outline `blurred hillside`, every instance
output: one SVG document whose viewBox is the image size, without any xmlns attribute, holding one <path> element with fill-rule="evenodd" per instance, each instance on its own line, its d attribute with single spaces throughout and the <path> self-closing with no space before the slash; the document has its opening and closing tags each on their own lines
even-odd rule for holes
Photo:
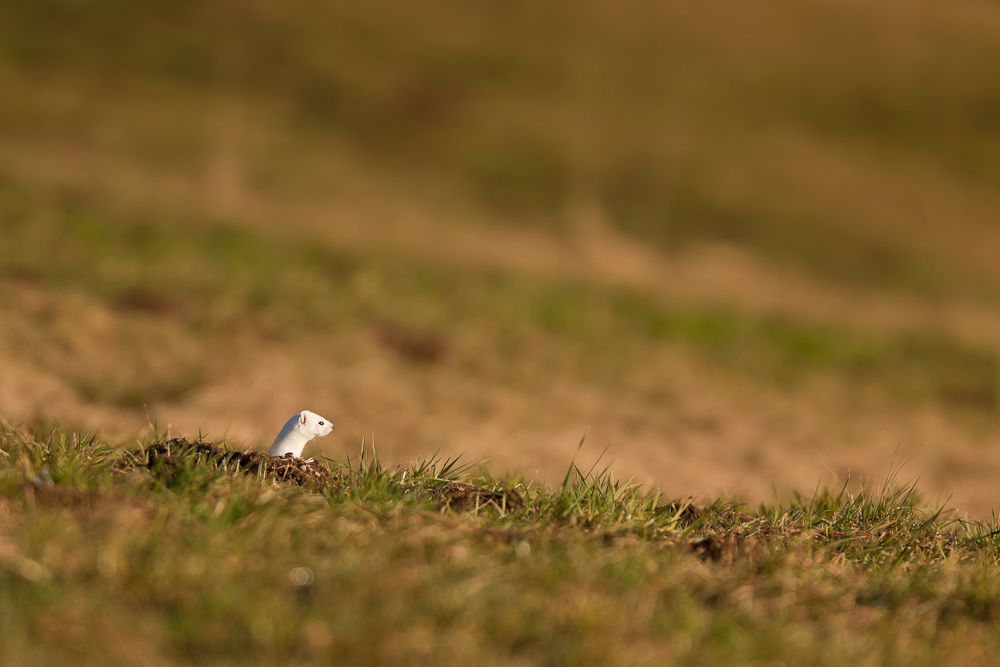
<svg viewBox="0 0 1000 667">
<path fill-rule="evenodd" d="M 339 458 L 368 436 L 396 463 L 437 450 L 491 459 L 492 467 L 558 476 L 587 429 L 591 460 L 606 446 L 616 473 L 665 486 L 674 494 L 731 492 L 755 500 L 813 486 L 823 476 L 879 481 L 894 459 L 928 491 L 976 513 L 995 506 L 992 482 L 1000 472 L 997 357 L 1000 343 L 1000 5 L 987 1 L 721 3 L 583 2 L 272 3 L 259 0 L 131 4 L 99 0 L 7 1 L 0 10 L 0 414 L 15 423 L 57 421 L 126 437 L 153 425 L 265 445 L 290 412 L 307 407 L 333 418 L 338 430 L 320 446 Z"/>
</svg>

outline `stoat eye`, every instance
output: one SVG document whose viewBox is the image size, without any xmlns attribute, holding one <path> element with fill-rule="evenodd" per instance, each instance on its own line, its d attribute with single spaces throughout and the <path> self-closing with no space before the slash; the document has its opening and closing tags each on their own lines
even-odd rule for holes
<svg viewBox="0 0 1000 667">
<path fill-rule="evenodd" d="M 318 424 L 320 425 L 324 425 L 324 422 L 323 421 L 319 421 Z"/>
</svg>

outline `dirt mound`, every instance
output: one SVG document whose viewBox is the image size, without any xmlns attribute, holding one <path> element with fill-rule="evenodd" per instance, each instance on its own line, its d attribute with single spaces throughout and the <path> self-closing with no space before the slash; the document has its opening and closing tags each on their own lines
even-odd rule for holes
<svg viewBox="0 0 1000 667">
<path fill-rule="evenodd" d="M 190 442 L 182 438 L 176 438 L 163 442 L 155 443 L 137 451 L 131 465 L 152 469 L 163 467 L 172 472 L 178 471 L 185 461 L 208 462 L 218 469 L 234 474 L 264 475 L 280 483 L 286 483 L 317 491 L 340 488 L 341 480 L 331 472 L 327 466 L 313 460 L 306 460 L 287 454 L 282 457 L 275 457 L 263 452 L 227 450 L 212 444 L 201 442 Z"/>
<path fill-rule="evenodd" d="M 505 514 L 517 511 L 524 507 L 525 501 L 517 491 L 509 489 L 491 489 L 466 482 L 458 481 L 452 481 L 431 491 L 431 499 L 454 511 L 462 512 L 480 509 L 492 504 L 499 510 Z"/>
<path fill-rule="evenodd" d="M 198 441 L 192 442 L 182 438 L 176 438 L 152 444 L 134 452 L 119 464 L 119 470 L 141 467 L 153 470 L 164 470 L 172 476 L 194 463 L 208 462 L 215 468 L 233 475 L 244 474 L 266 477 L 278 483 L 291 484 L 312 491 L 340 490 L 348 486 L 349 482 L 331 471 L 325 464 L 312 460 L 304 460 L 288 454 L 282 457 L 275 457 L 263 452 L 227 450 L 217 445 Z M 474 511 L 492 505 L 498 510 L 506 514 L 522 509 L 526 502 L 516 490 L 490 488 L 455 480 L 430 488 L 422 489 L 420 494 L 439 507 L 458 512 Z"/>
</svg>

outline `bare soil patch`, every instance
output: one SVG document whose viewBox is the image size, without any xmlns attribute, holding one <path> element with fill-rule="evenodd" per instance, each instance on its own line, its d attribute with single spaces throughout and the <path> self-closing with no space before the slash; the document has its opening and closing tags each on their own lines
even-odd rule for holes
<svg viewBox="0 0 1000 667">
<path fill-rule="evenodd" d="M 446 508 L 459 512 L 474 511 L 492 505 L 498 510 L 505 514 L 523 509 L 525 502 L 523 498 L 516 490 L 508 489 L 499 489 L 495 490 L 471 483 L 460 481 L 451 481 L 436 489 L 431 492 L 431 498 Z"/>
</svg>

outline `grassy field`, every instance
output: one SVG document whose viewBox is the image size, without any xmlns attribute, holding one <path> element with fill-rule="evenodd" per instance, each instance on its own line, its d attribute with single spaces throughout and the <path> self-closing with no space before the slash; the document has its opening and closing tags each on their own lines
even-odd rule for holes
<svg viewBox="0 0 1000 667">
<path fill-rule="evenodd" d="M 106 2 L 6 2 L 0 11 L 0 412 L 13 423 L 81 427 L 119 440 L 160 428 L 264 445 L 289 414 L 309 406 L 339 424 L 328 453 L 339 459 L 347 444 L 374 437 L 391 461 L 466 453 L 553 483 L 582 434 L 605 446 L 616 473 L 694 494 L 769 500 L 818 483 L 877 481 L 893 463 L 913 458 L 900 474 L 973 516 L 985 517 L 996 505 L 1000 271 L 997 266 L 1000 154 L 997 114 L 1000 18 L 988 1 L 873 7 L 865 3 L 784 2 L 769 8 L 659 6 L 655 3 L 489 3 L 476 8 L 444 0 L 419 10 L 310 1 L 282 11 L 265 2 L 176 3 L 151 9 Z"/>
<path fill-rule="evenodd" d="M 996 525 L 971 524 L 922 506 L 909 489 L 887 485 L 867 493 L 840 489 L 753 509 L 720 499 L 705 505 L 667 497 L 571 464 L 562 484 L 545 488 L 514 477 L 486 478 L 467 466 L 441 459 L 384 469 L 370 447 L 345 463 L 313 464 L 329 475 L 309 489 L 284 480 L 276 470 L 239 468 L 220 445 L 197 452 L 182 440 L 157 449 L 150 440 L 124 450 L 70 431 L 32 432 L 5 427 L 0 436 L 3 535 L 0 576 L 1 651 L 6 665 L 317 664 L 622 664 L 766 664 L 789 661 L 811 665 L 992 665 L 1000 638 L 995 621 L 1000 605 Z"/>
<path fill-rule="evenodd" d="M 995 653 L 995 517 L 1000 458 L 1000 9 L 994 1 L 779 0 L 765 7 L 726 3 L 431 0 L 414 7 L 385 2 L 224 0 L 129 4 L 105 0 L 11 0 L 0 3 L 0 419 L 4 420 L 0 530 L 4 656 L 30 664 L 293 662 L 741 663 L 987 664 Z M 122 451 L 174 436 L 263 449 L 290 415 L 306 407 L 332 419 L 337 429 L 306 452 L 331 463 L 338 485 L 305 491 L 195 465 L 191 473 L 138 469 Z M 513 488 L 525 504 L 505 510 L 454 503 L 429 466 L 457 457 L 478 463 L 461 477 L 490 491 Z M 286 582 L 297 565 L 314 571 L 316 586 L 298 594 Z M 355 460 L 361 441 L 375 444 L 384 468 Z M 563 480 L 571 460 L 585 472 L 597 463 L 598 475 Z"/>
</svg>

